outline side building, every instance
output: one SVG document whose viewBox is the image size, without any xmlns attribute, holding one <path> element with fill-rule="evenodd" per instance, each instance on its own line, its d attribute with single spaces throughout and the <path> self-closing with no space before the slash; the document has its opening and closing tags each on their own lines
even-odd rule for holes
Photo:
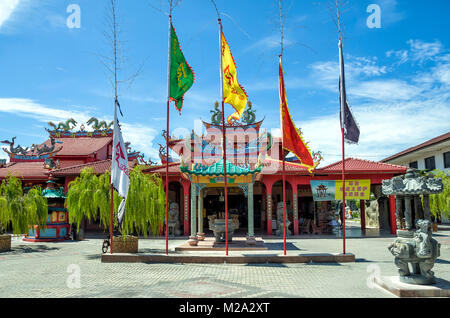
<svg viewBox="0 0 450 318">
<path fill-rule="evenodd" d="M 54 189 L 61 189 L 62 193 L 67 193 L 70 182 L 76 179 L 84 168 L 92 167 L 95 174 L 99 175 L 111 170 L 111 164 L 113 137 L 113 130 L 104 122 L 98 123 L 97 119 L 91 118 L 86 125 L 91 124 L 93 130 L 85 131 L 85 125 L 81 125 L 80 131 L 71 131 L 77 122 L 72 119 L 58 125 L 52 125 L 53 130 L 46 129 L 50 138 L 41 144 L 24 148 L 15 144 L 16 137 L 0 142 L 8 146 L 2 149 L 9 155 L 9 162 L 5 160 L 0 161 L 0 181 L 11 175 L 21 178 L 24 188 L 36 186 L 46 189 L 49 181 L 54 182 Z M 134 167 L 143 157 L 139 152 L 131 151 L 127 142 L 129 164 L 130 168 Z M 98 226 L 94 220 L 91 225 L 84 221 L 83 229 L 98 229 Z"/>
<path fill-rule="evenodd" d="M 420 144 L 409 148 L 382 160 L 381 162 L 413 168 L 420 170 L 429 170 L 429 171 L 437 169 L 450 173 L 450 131 L 444 134 L 431 139 Z M 450 223 L 449 218 L 442 217 L 441 221 L 444 223 Z"/>
<path fill-rule="evenodd" d="M 409 148 L 382 160 L 381 162 L 404 166 L 421 170 L 432 170 L 436 169 L 450 171 L 450 132 L 437 137 L 436 137 L 418 145 Z"/>
</svg>

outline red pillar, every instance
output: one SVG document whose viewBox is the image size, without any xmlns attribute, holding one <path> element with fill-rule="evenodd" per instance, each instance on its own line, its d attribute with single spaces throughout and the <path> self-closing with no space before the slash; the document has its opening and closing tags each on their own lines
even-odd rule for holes
<svg viewBox="0 0 450 318">
<path fill-rule="evenodd" d="M 182 180 L 183 194 L 183 215 L 184 231 L 184 235 L 189 237 L 190 233 L 190 220 L 189 216 L 190 206 L 190 182 L 186 180 Z"/>
<path fill-rule="evenodd" d="M 365 230 L 366 229 L 365 214 L 365 200 L 360 200 L 360 210 L 361 226 L 361 230 Z"/>
<path fill-rule="evenodd" d="M 396 210 L 396 206 L 395 197 L 396 196 L 392 195 L 390 196 L 389 197 L 389 204 L 391 229 L 391 234 L 396 234 L 397 229 Z"/>
<path fill-rule="evenodd" d="M 298 186 L 296 183 L 292 183 L 293 201 L 293 221 L 294 235 L 299 235 L 298 213 Z"/>
<path fill-rule="evenodd" d="M 273 206 L 272 197 L 272 191 L 271 189 L 267 191 L 267 233 L 268 235 L 272 235 L 272 208 L 273 210 L 272 204 Z"/>
<path fill-rule="evenodd" d="M 272 235 L 272 214 L 273 212 L 272 189 L 274 182 L 273 177 L 271 176 L 265 176 L 263 180 L 261 181 L 264 183 L 266 190 L 267 210 L 267 219 L 266 217 L 267 223 L 267 235 Z"/>
</svg>

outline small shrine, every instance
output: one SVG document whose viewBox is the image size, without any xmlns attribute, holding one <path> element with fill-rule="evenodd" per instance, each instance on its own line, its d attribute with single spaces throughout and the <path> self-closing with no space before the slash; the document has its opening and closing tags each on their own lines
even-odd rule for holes
<svg viewBox="0 0 450 318">
<path fill-rule="evenodd" d="M 42 196 L 47 198 L 48 208 L 48 214 L 46 228 L 44 229 L 37 225 L 31 225 L 27 236 L 22 240 L 30 242 L 54 242 L 68 240 L 70 239 L 70 225 L 68 222 L 68 210 L 63 206 L 66 198 L 63 187 L 56 188 L 56 183 L 50 179 L 47 183 L 47 188 L 42 191 Z"/>
<path fill-rule="evenodd" d="M 428 176 L 420 176 L 415 169 L 408 169 L 405 175 L 395 177 L 389 180 L 382 180 L 382 191 L 384 195 L 395 195 L 397 227 L 401 231 L 411 231 L 414 227 L 415 220 L 420 219 L 425 219 L 431 222 L 430 203 L 429 195 L 441 193 L 443 190 L 443 185 L 441 179 Z"/>
<path fill-rule="evenodd" d="M 225 184 L 224 172 L 225 168 L 224 160 L 222 159 L 217 162 L 209 166 L 198 164 L 193 164 L 190 168 L 185 165 L 180 166 L 181 172 L 191 181 L 191 237 L 196 237 L 200 241 L 204 239 L 203 216 L 203 199 L 209 189 L 223 188 Z M 253 217 L 253 185 L 255 178 L 262 170 L 262 166 L 259 162 L 253 170 L 247 166 L 242 167 L 234 165 L 227 161 L 226 165 L 227 173 L 227 185 L 230 187 L 238 187 L 242 189 L 247 198 L 248 224 L 248 234 L 247 243 L 251 245 L 255 243 Z M 224 211 L 216 211 L 216 213 L 208 217 L 209 229 L 213 231 L 217 242 L 225 242 L 226 233 L 225 224 L 225 215 Z M 238 215 L 234 215 L 230 212 L 228 223 L 228 234 L 229 242 L 232 241 L 233 232 L 239 228 L 239 224 Z M 196 216 L 198 212 L 198 233 L 197 231 Z M 197 205 L 195 201 L 198 195 L 198 211 L 196 211 Z"/>
<path fill-rule="evenodd" d="M 383 195 L 396 195 L 396 209 L 398 225 L 397 238 L 388 248 L 391 253 L 395 256 L 395 264 L 398 269 L 400 282 L 409 284 L 424 285 L 436 284 L 436 280 L 432 271 L 435 261 L 440 255 L 440 245 L 436 240 L 432 238 L 432 233 L 429 195 L 443 192 L 443 184 L 441 179 L 428 176 L 420 176 L 415 169 L 409 169 L 404 176 L 398 176 L 388 180 L 383 180 L 382 187 Z"/>
</svg>

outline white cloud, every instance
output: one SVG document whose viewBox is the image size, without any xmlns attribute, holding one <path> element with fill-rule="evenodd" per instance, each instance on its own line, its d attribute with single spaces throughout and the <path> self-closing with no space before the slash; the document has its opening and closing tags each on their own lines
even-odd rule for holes
<svg viewBox="0 0 450 318">
<path fill-rule="evenodd" d="M 96 115 L 90 111 L 65 110 L 40 104 L 30 99 L 12 98 L 0 98 L 0 112 L 12 114 L 21 117 L 31 118 L 40 122 L 45 123 L 52 121 L 56 123 L 64 121 L 70 118 L 74 118 L 78 123 L 76 130 L 83 124 L 87 127 L 86 122 L 92 117 Z M 154 128 L 137 123 L 121 122 L 124 140 L 131 142 L 131 147 L 135 150 L 140 151 L 153 159 L 159 158 L 159 153 L 153 146 L 153 142 L 158 133 Z M 110 116 L 102 116 L 102 120 L 109 122 L 114 119 Z M 70 106 L 70 109 L 91 109 L 90 107 L 86 107 Z"/>
<path fill-rule="evenodd" d="M 417 62 L 421 64 L 425 62 L 439 59 L 439 56 L 444 50 L 443 44 L 438 40 L 433 41 L 435 42 L 426 42 L 421 40 L 415 39 L 411 39 L 406 42 L 409 46 L 409 49 L 405 50 L 406 49 L 395 51 L 397 50 L 391 50 L 386 52 L 386 57 L 395 57 L 398 61 L 394 64 L 400 65 L 409 62 Z"/>
<path fill-rule="evenodd" d="M 158 133 L 155 129 L 145 125 L 137 124 L 125 123 L 121 123 L 124 141 L 131 142 L 131 146 L 134 150 L 139 151 L 144 154 L 148 158 L 159 159 L 159 153 L 153 145 L 153 142 Z"/>
<path fill-rule="evenodd" d="M 396 103 L 381 104 L 373 103 L 353 109 L 354 115 L 359 124 L 361 133 L 359 145 L 346 145 L 346 157 L 355 157 L 368 160 L 378 161 L 407 148 L 448 131 L 448 122 L 450 122 L 450 109 L 445 98 L 432 98 L 427 100 L 413 101 L 407 101 L 400 104 Z M 314 151 L 322 151 L 324 159 L 322 166 L 341 160 L 341 140 L 339 116 L 336 112 L 334 115 L 322 116 L 296 124 L 303 130 L 305 141 L 310 141 L 310 148 Z"/>
<path fill-rule="evenodd" d="M 364 81 L 358 82 L 352 87 L 348 90 L 348 94 L 352 96 L 363 98 L 368 98 L 376 100 L 388 102 L 398 100 L 409 100 L 415 97 L 421 93 L 422 89 L 419 87 L 411 85 L 401 80 L 392 79 L 392 80 Z"/>
<path fill-rule="evenodd" d="M 280 47 L 280 37 L 277 35 L 271 35 L 263 38 L 255 42 L 246 48 L 244 52 L 252 51 L 250 50 L 256 51 L 263 52 L 277 48 L 278 50 Z M 296 43 L 289 38 L 285 36 L 284 40 L 283 41 L 283 46 L 286 48 Z"/>
<path fill-rule="evenodd" d="M 426 67 L 414 68 L 407 76 L 392 78 L 394 66 L 380 66 L 375 59 L 349 57 L 346 62 L 347 90 L 354 115 L 360 127 L 361 133 L 359 145 L 346 145 L 346 157 L 354 157 L 377 161 L 448 131 L 450 119 L 450 54 L 442 54 L 446 51 L 439 41 L 429 43 L 418 40 L 410 40 L 407 59 L 420 63 L 427 61 L 434 63 Z M 338 109 L 340 105 L 336 105 L 336 113 L 304 120 L 295 124 L 303 131 L 305 140 L 310 142 L 310 148 L 314 151 L 322 151 L 324 158 L 323 166 L 341 160 L 341 136 Z M 332 91 L 338 94 L 338 63 L 329 61 L 315 63 L 311 67 L 310 85 L 315 85 L 319 89 Z M 279 128 L 272 131 L 280 135 Z M 402 58 L 400 53 L 397 57 Z"/>
<path fill-rule="evenodd" d="M 425 61 L 434 59 L 438 55 L 443 51 L 443 47 L 441 42 L 437 40 L 433 42 L 426 42 L 419 40 L 410 40 L 407 42 L 410 46 L 410 51 L 412 55 L 412 59 L 421 63 L 425 62 Z"/>
<path fill-rule="evenodd" d="M 1 0 L 0 3 L 0 30 L 4 24 L 8 21 L 18 6 L 20 1 L 18 0 Z"/>
<path fill-rule="evenodd" d="M 13 98 L 0 98 L 0 112 L 10 113 L 18 116 L 30 118 L 43 122 L 65 120 L 69 118 L 73 118 L 79 121 L 85 121 L 89 120 L 90 114 L 85 112 L 77 111 L 71 111 L 59 109 L 39 104 L 34 101 L 29 99 Z"/>
</svg>

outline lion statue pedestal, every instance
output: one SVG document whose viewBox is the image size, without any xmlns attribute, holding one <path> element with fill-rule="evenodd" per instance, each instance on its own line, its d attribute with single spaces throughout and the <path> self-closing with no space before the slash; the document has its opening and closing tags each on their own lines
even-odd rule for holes
<svg viewBox="0 0 450 318">
<path fill-rule="evenodd" d="M 431 285 L 437 283 L 432 271 L 435 261 L 440 255 L 440 245 L 432 236 L 431 221 L 420 219 L 416 221 L 416 231 L 400 230 L 397 233 L 398 237 L 388 248 L 391 253 L 395 256 L 395 264 L 399 270 L 400 282 L 409 284 L 426 285 Z M 410 263 L 413 270 L 412 274 L 408 265 Z"/>
</svg>

